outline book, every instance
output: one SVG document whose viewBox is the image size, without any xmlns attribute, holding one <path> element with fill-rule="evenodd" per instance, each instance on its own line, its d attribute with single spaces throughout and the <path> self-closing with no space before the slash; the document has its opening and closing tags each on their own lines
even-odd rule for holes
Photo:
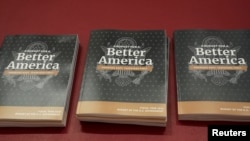
<svg viewBox="0 0 250 141">
<path fill-rule="evenodd" d="M 81 90 L 77 107 L 76 115 L 80 121 L 101 122 L 123 124 L 133 124 L 149 126 L 165 126 L 167 121 L 167 99 L 168 50 L 167 36 L 164 30 L 95 30 L 91 32 L 88 46 L 88 50 L 86 62 L 84 69 Z"/>
<path fill-rule="evenodd" d="M 67 117 L 70 99 L 76 61 L 79 43 L 78 40 L 78 35 L 7 35 L 3 41 L 0 52 L 0 101 L 0 127 L 12 127 L 16 126 L 21 127 L 65 127 L 67 122 Z"/>
<path fill-rule="evenodd" d="M 237 122 L 242 121 L 250 121 L 250 86 L 249 88 L 250 72 L 248 68 L 250 60 L 250 30 L 178 30 L 174 32 L 174 45 L 176 70 L 177 88 L 178 118 L 181 120 L 192 120 L 215 121 L 233 121 Z"/>
</svg>

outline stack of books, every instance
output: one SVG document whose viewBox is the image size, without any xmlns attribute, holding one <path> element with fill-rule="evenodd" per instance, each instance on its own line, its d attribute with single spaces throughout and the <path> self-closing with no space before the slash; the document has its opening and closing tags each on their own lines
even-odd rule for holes
<svg viewBox="0 0 250 141">
<path fill-rule="evenodd" d="M 250 73 L 248 67 L 250 60 L 250 30 L 179 30 L 174 33 L 175 60 L 177 83 L 178 107 L 178 116 L 180 120 L 193 120 L 216 121 L 250 121 L 250 91 L 249 87 Z"/>
<path fill-rule="evenodd" d="M 5 37 L 0 52 L 0 73 L 1 77 L 0 82 L 0 126 L 5 127 L 11 127 L 15 126 L 24 127 L 35 127 L 64 126 L 66 125 L 68 109 L 71 91 L 77 54 L 79 44 L 77 35 L 11 35 Z"/>
<path fill-rule="evenodd" d="M 80 95 L 76 113 L 78 119 L 82 121 L 101 122 L 124 124 L 133 124 L 155 126 L 165 126 L 167 121 L 167 106 L 168 54 L 168 41 L 164 30 L 145 30 L 137 31 L 115 30 L 96 30 L 91 32 L 86 63 L 84 70 Z"/>
</svg>

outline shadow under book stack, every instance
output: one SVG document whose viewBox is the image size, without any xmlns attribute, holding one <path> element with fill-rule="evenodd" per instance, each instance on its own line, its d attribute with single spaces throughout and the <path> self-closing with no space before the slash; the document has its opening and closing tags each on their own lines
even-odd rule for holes
<svg viewBox="0 0 250 141">
<path fill-rule="evenodd" d="M 77 108 L 76 114 L 79 120 L 83 121 L 116 123 L 123 124 L 132 124 L 156 126 L 165 126 L 167 121 L 167 100 L 168 48 L 168 41 L 164 30 L 124 31 L 126 30 L 96 30 L 91 32 L 89 41 L 87 58 L 82 81 L 82 87 Z"/>
<path fill-rule="evenodd" d="M 19 126 L 20 127 L 37 127 L 66 126 L 66 122 L 71 91 L 79 43 L 78 42 L 78 35 L 11 35 L 5 37 L 0 52 L 0 126 L 7 127 Z"/>
</svg>

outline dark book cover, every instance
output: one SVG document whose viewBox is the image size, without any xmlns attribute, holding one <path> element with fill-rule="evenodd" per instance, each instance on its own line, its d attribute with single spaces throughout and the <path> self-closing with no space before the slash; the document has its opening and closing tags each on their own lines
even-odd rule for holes
<svg viewBox="0 0 250 141">
<path fill-rule="evenodd" d="M 178 105 L 178 113 L 181 120 L 186 114 L 188 119 L 214 120 L 233 120 L 238 121 L 243 120 L 249 120 L 250 114 L 250 73 L 248 69 L 250 58 L 250 30 L 179 30 L 174 33 L 175 60 L 177 85 Z M 200 115 L 200 117 L 189 117 L 189 115 Z"/>
<path fill-rule="evenodd" d="M 5 37 L 1 47 L 0 62 L 0 126 L 30 126 L 54 126 L 56 125 L 61 126 L 65 126 L 67 116 L 68 104 L 70 97 L 74 71 L 78 47 L 78 39 L 77 35 L 10 35 Z M 43 125 L 39 122 L 45 123 Z M 22 124 L 18 124 L 22 122 Z"/>
<path fill-rule="evenodd" d="M 81 118 L 81 120 L 95 120 L 93 117 L 87 118 L 89 116 L 97 115 L 97 117 L 108 117 L 110 118 L 105 120 L 113 120 L 109 117 L 121 116 L 131 117 L 154 118 L 160 118 L 166 121 L 166 114 L 167 110 L 166 106 L 167 98 L 168 51 L 168 47 L 167 38 L 164 30 L 149 30 L 137 31 L 115 30 L 96 30 L 91 32 L 88 48 L 88 51 L 84 74 L 82 82 L 82 87 L 77 110 L 77 117 L 85 116 L 85 118 Z"/>
</svg>

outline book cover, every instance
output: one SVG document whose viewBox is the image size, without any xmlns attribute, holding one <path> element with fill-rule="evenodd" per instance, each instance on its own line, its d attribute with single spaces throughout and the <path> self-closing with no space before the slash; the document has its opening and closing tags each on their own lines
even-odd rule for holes
<svg viewBox="0 0 250 141">
<path fill-rule="evenodd" d="M 250 86 L 249 88 L 250 73 L 248 68 L 250 60 L 250 30 L 179 30 L 174 32 L 174 39 L 176 74 L 177 84 L 178 106 L 178 111 L 179 119 L 196 120 L 217 120 L 240 121 L 249 121 L 250 113 Z"/>
<path fill-rule="evenodd" d="M 78 48 L 78 39 L 77 35 L 9 35 L 4 38 L 1 48 L 0 60 L 0 126 L 65 126 L 67 117 L 68 105 L 70 97 L 74 71 Z"/>
<path fill-rule="evenodd" d="M 82 86 L 77 109 L 77 116 L 80 120 L 87 121 L 96 121 L 117 123 L 148 124 L 159 124 L 165 126 L 167 109 L 166 105 L 167 99 L 168 50 L 167 38 L 164 30 L 149 30 L 137 31 L 115 30 L 96 30 L 91 32 L 89 41 L 87 58 L 82 82 Z"/>
</svg>

